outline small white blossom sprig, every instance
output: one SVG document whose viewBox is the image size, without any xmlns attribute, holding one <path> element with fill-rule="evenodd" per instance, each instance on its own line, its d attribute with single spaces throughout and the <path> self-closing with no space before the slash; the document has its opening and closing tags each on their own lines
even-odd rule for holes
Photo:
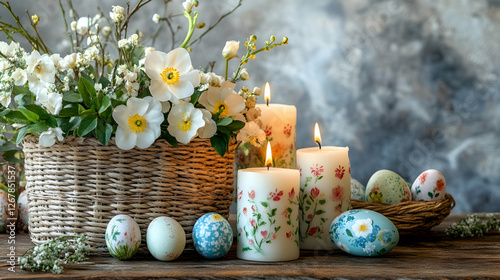
<svg viewBox="0 0 500 280">
<path fill-rule="evenodd" d="M 63 265 L 71 262 L 76 263 L 84 261 L 89 252 L 87 245 L 85 243 L 86 237 L 82 235 L 78 237 L 72 236 L 65 236 L 57 238 L 31 248 L 23 254 L 23 256 L 18 258 L 18 262 L 22 270 L 39 271 L 49 271 L 58 274 L 63 272 Z"/>
<path fill-rule="evenodd" d="M 481 217 L 475 214 L 468 215 L 462 220 L 449 226 L 445 231 L 446 234 L 453 237 L 468 237 L 481 236 L 485 234 L 491 230 L 500 230 L 500 221 L 495 215 L 491 214 L 486 214 L 485 216 Z"/>
</svg>

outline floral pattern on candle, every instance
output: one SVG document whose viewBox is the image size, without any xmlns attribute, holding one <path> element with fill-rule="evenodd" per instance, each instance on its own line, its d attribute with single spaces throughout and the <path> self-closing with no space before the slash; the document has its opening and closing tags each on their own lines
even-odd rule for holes
<svg viewBox="0 0 500 280">
<path fill-rule="evenodd" d="M 299 247 L 298 234 L 299 229 L 298 224 L 298 216 L 296 216 L 296 221 L 292 221 L 293 213 L 292 207 L 287 207 L 283 209 L 277 207 L 273 208 L 273 202 L 277 202 L 287 198 L 290 206 L 298 204 L 298 196 L 293 188 L 286 196 L 284 191 L 276 189 L 268 193 L 267 200 L 263 201 L 255 201 L 256 194 L 255 190 L 249 191 L 247 201 L 250 208 L 244 206 L 242 213 L 238 213 L 237 220 L 237 225 L 244 225 L 238 228 L 237 235 L 239 239 L 243 233 L 248 243 L 241 247 L 241 251 L 254 251 L 259 253 L 265 255 L 262 247 L 272 243 L 279 236 L 284 236 L 288 239 L 292 239 Z M 286 224 L 290 226 L 288 229 L 283 229 L 281 225 L 276 225 L 277 214 L 280 213 L 287 219 Z M 242 200 L 244 195 L 243 191 L 239 191 L 237 196 L 238 201 Z"/>
</svg>

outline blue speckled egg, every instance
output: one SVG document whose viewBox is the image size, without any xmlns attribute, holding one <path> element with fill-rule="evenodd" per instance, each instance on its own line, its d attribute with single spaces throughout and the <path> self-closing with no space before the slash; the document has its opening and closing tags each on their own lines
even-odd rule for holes
<svg viewBox="0 0 500 280">
<path fill-rule="evenodd" d="M 380 256 L 392 250 L 397 244 L 399 240 L 399 233 L 395 225 L 386 217 L 374 211 L 362 209 L 357 209 L 344 212 L 332 221 L 329 233 L 332 240 L 338 248 L 350 254 L 360 256 Z"/>
<path fill-rule="evenodd" d="M 355 199 L 365 201 L 365 188 L 360 182 L 355 179 L 351 178 L 351 199 Z"/>
<path fill-rule="evenodd" d="M 216 213 L 208 213 L 198 219 L 193 228 L 193 241 L 195 249 L 204 257 L 210 259 L 218 259 L 225 255 L 231 248 L 233 241 L 233 234 L 232 229 L 228 221 L 222 216 Z"/>
<path fill-rule="evenodd" d="M 411 193 L 410 189 L 403 178 L 396 173 L 392 171 L 388 170 L 379 170 L 372 175 L 369 180 L 366 187 L 365 193 L 366 201 L 373 202 L 377 202 L 387 204 L 396 204 L 402 202 L 411 200 Z"/>
</svg>

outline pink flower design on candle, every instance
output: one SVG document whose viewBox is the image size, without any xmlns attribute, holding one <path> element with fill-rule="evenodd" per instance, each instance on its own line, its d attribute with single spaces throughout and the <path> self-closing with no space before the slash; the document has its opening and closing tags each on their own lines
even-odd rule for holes
<svg viewBox="0 0 500 280">
<path fill-rule="evenodd" d="M 313 236 L 318 231 L 318 227 L 313 227 L 309 230 L 308 235 Z"/>
<path fill-rule="evenodd" d="M 289 138 L 291 135 L 292 130 L 292 126 L 290 124 L 286 124 L 288 125 L 285 125 L 284 130 L 283 132 L 286 137 Z"/>
<path fill-rule="evenodd" d="M 292 234 L 292 232 L 290 231 L 286 233 L 286 236 L 288 239 L 291 238 Z"/>
<path fill-rule="evenodd" d="M 254 240 L 253 239 L 249 239 L 249 241 L 248 239 L 249 245 L 253 245 L 254 244 Z"/>
<path fill-rule="evenodd" d="M 282 215 L 286 218 L 288 218 L 288 211 L 285 209 L 282 213 Z"/>
<path fill-rule="evenodd" d="M 295 196 L 295 190 L 293 187 L 292 189 L 289 193 L 289 198 L 293 200 L 293 199 Z"/>
<path fill-rule="evenodd" d="M 250 220 L 250 224 L 254 229 L 256 225 L 256 221 L 255 220 L 251 218 Z"/>
<path fill-rule="evenodd" d="M 266 230 L 264 231 L 262 231 L 260 232 L 263 238 L 267 238 L 266 237 L 268 233 L 268 231 Z"/>
<path fill-rule="evenodd" d="M 255 205 L 252 205 L 251 208 L 254 213 L 256 210 Z"/>
<path fill-rule="evenodd" d="M 272 238 L 274 241 L 277 237 L 277 233 L 273 233 Z"/>
<path fill-rule="evenodd" d="M 336 187 L 332 189 L 332 194 L 331 199 L 334 201 L 342 200 L 342 199 L 344 195 L 344 188 L 343 188 L 339 185 L 336 186 Z"/>
<path fill-rule="evenodd" d="M 307 219 L 310 220 L 312 219 L 312 214 L 308 214 Z"/>
<path fill-rule="evenodd" d="M 246 217 L 247 213 L 247 207 L 244 207 L 243 209 L 243 213 Z"/>
<path fill-rule="evenodd" d="M 238 192 L 238 197 L 237 195 L 238 199 L 238 200 L 242 200 L 241 199 L 243 195 L 243 191 L 239 191 L 241 192 Z"/>
<path fill-rule="evenodd" d="M 270 137 L 272 134 L 272 126 L 266 125 L 265 129 L 264 130 L 264 131 L 266 135 L 266 137 Z"/>
<path fill-rule="evenodd" d="M 252 200 L 256 199 L 255 198 L 255 191 L 253 190 L 248 193 L 249 194 L 249 198 Z"/>
<path fill-rule="evenodd" d="M 316 164 L 311 167 L 311 173 L 315 176 L 321 176 L 321 175 L 324 171 L 323 166 L 319 166 L 319 164 Z"/>
<path fill-rule="evenodd" d="M 317 187 L 313 187 L 315 188 L 311 189 L 310 193 L 313 198 L 315 199 L 319 195 L 320 191 Z"/>
<path fill-rule="evenodd" d="M 282 190 L 279 193 L 277 189 L 276 190 L 275 192 L 270 192 L 270 194 L 269 194 L 272 198 L 273 201 L 280 201 L 280 200 L 284 193 Z"/>
<path fill-rule="evenodd" d="M 345 171 L 344 167 L 343 167 L 339 165 L 339 169 L 338 167 L 335 171 L 335 174 L 336 172 L 335 177 L 336 177 L 340 179 L 341 181 L 344 176 Z"/>
</svg>

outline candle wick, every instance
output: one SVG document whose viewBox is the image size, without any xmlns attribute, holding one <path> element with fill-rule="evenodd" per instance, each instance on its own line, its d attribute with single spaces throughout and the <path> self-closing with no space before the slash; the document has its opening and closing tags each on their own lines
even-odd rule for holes
<svg viewBox="0 0 500 280">
<path fill-rule="evenodd" d="M 321 149 L 321 142 L 317 141 L 316 143 L 318 144 L 320 151 Z"/>
<path fill-rule="evenodd" d="M 269 107 L 269 100 L 266 100 L 267 107 Z"/>
<path fill-rule="evenodd" d="M 267 167 L 267 171 L 271 170 L 270 169 L 270 166 L 268 165 L 269 166 L 265 166 Z"/>
</svg>

